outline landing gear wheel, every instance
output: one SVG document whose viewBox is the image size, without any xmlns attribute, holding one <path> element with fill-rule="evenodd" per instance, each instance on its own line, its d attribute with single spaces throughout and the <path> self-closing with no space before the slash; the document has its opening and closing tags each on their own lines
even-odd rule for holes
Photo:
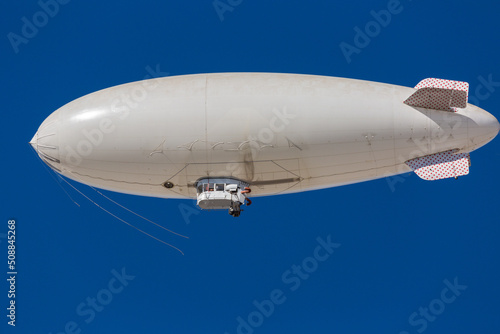
<svg viewBox="0 0 500 334">
<path fill-rule="evenodd" d="M 241 212 L 240 206 L 240 202 L 232 202 L 230 207 L 228 213 L 234 217 L 239 217 Z"/>
</svg>

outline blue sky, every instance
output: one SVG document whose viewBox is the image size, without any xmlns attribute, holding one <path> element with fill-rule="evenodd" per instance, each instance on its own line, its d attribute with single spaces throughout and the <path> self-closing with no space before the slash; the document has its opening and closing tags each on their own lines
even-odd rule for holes
<svg viewBox="0 0 500 334">
<path fill-rule="evenodd" d="M 500 331 L 499 206 L 497 169 L 500 162 L 498 138 L 473 154 L 470 175 L 431 183 L 412 175 L 299 194 L 259 198 L 237 220 L 222 212 L 197 212 L 192 201 L 147 198 L 104 192 L 109 197 L 162 225 L 189 236 L 189 240 L 176 237 L 112 205 L 88 187 L 77 185 L 80 190 L 120 217 L 184 250 L 185 256 L 114 219 L 48 173 L 27 143 L 48 114 L 74 99 L 103 88 L 143 79 L 151 68 L 173 75 L 209 72 L 246 71 L 301 73 L 346 77 L 410 86 L 416 85 L 422 78 L 433 77 L 470 82 L 470 99 L 499 118 L 500 84 L 498 25 L 499 3 L 485 0 L 470 2 L 420 0 L 335 2 L 220 0 L 218 13 L 211 0 L 194 2 L 180 1 L 60 1 L 57 8 L 42 1 L 0 3 L 3 104 L 2 159 L 2 202 L 0 312 L 2 333 L 300 333 L 316 331 L 335 333 L 463 333 Z M 17 246 L 16 327 L 7 326 L 7 220 L 16 219 Z M 356 43 L 356 27 L 364 31 L 368 24 L 372 38 Z M 391 10 L 390 20 L 374 24 L 376 13 Z M 346 57 L 339 45 L 355 46 L 358 50 Z M 294 273 L 294 265 L 307 266 L 310 272 Z M 37 21 L 36 31 L 23 26 Z M 75 205 L 60 187 L 64 188 L 80 206 Z M 319 249 L 327 240 L 336 245 Z M 53 15 L 40 14 L 44 7 Z M 320 253 L 321 261 L 311 260 Z"/>
</svg>

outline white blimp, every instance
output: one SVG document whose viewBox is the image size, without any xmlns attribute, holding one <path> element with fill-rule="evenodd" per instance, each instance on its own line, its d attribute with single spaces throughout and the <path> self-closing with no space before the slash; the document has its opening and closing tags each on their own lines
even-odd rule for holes
<svg viewBox="0 0 500 334">
<path fill-rule="evenodd" d="M 499 124 L 496 118 L 482 109 L 468 103 L 468 83 L 430 78 L 422 81 L 414 88 L 350 79 L 309 75 L 258 73 L 223 73 L 190 75 L 160 78 L 130 83 L 101 90 L 68 103 L 54 112 L 43 122 L 30 142 L 42 160 L 54 170 L 70 179 L 99 188 L 130 194 L 166 198 L 196 198 L 201 209 L 227 209 L 232 216 L 240 216 L 241 206 L 251 204 L 249 197 L 282 194 L 337 186 L 370 180 L 413 171 L 423 179 L 433 180 L 469 174 L 470 153 L 490 141 L 499 133 Z"/>
</svg>

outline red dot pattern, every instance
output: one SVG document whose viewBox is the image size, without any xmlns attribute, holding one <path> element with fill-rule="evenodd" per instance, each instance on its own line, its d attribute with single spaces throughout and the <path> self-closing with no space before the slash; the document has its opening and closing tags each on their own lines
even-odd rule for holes
<svg viewBox="0 0 500 334">
<path fill-rule="evenodd" d="M 461 176 L 469 174 L 470 157 L 469 153 L 452 154 L 457 150 L 451 150 L 431 155 L 410 160 L 405 163 L 421 178 L 427 180 L 435 180 Z"/>
<path fill-rule="evenodd" d="M 416 87 L 417 91 L 408 98 L 404 103 L 412 106 L 438 110 L 456 112 L 456 108 L 466 108 L 468 99 L 469 84 L 466 82 L 447 80 L 432 78 L 422 80 Z"/>
</svg>

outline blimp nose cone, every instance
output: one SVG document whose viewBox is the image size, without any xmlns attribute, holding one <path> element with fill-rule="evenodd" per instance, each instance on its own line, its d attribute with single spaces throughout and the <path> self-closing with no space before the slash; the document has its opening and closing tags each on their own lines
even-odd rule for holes
<svg viewBox="0 0 500 334">
<path fill-rule="evenodd" d="M 53 113 L 41 124 L 38 130 L 30 141 L 30 144 L 35 150 L 39 156 L 48 166 L 57 171 L 60 172 L 59 142 L 58 139 L 59 121 L 56 113 Z"/>
<path fill-rule="evenodd" d="M 36 143 L 37 145 L 37 141 L 38 133 L 35 133 L 35 134 L 32 139 L 31 139 L 29 143 L 35 150 L 35 151 L 37 150 Z"/>
</svg>

